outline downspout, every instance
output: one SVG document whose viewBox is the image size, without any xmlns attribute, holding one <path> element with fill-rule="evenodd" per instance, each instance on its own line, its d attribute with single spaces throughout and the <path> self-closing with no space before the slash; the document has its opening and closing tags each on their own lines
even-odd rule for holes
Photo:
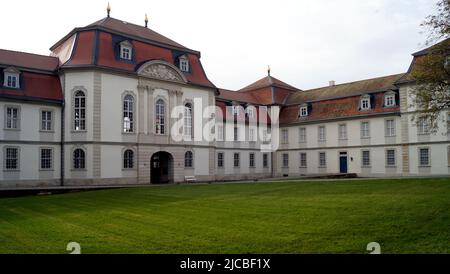
<svg viewBox="0 0 450 274">
<path fill-rule="evenodd" d="M 64 161 L 65 163 L 65 153 L 64 149 L 65 137 L 65 103 L 63 100 L 62 104 L 61 113 L 61 141 L 60 158 L 61 156 L 60 163 L 60 168 L 61 186 L 64 186 L 65 174 L 64 165 L 65 167 Z"/>
</svg>

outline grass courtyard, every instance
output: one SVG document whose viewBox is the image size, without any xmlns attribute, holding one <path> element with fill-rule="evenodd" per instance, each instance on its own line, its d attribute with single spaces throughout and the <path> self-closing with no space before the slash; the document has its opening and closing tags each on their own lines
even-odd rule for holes
<svg viewBox="0 0 450 274">
<path fill-rule="evenodd" d="M 289 182 L 217 185 L 186 185 L 110 190 L 59 195 L 0 199 L 0 253 L 66 253 L 66 244 L 73 241 L 81 243 L 82 253 L 289 253 L 367 253 L 366 247 L 369 242 L 381 243 L 383 253 L 450 253 L 450 179 L 403 179 L 399 180 L 383 180 L 320 182 Z"/>
</svg>

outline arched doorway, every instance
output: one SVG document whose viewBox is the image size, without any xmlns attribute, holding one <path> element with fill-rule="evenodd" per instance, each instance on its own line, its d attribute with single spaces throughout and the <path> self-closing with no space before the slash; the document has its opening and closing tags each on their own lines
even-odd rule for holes
<svg viewBox="0 0 450 274">
<path fill-rule="evenodd" d="M 151 184 L 169 184 L 174 182 L 173 177 L 174 179 L 173 168 L 173 158 L 171 154 L 166 152 L 158 152 L 153 155 L 151 159 Z"/>
</svg>

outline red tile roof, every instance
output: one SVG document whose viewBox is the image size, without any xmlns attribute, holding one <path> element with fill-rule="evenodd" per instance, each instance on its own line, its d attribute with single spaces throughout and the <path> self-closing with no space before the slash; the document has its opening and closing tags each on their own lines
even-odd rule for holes
<svg viewBox="0 0 450 274">
<path fill-rule="evenodd" d="M 26 68 L 47 71 L 54 71 L 58 68 L 59 62 L 58 58 L 54 57 L 40 55 L 28 53 L 0 49 L 0 65 L 9 66 L 13 66 L 22 68 Z"/>
<path fill-rule="evenodd" d="M 256 90 L 269 87 L 277 87 L 293 91 L 300 91 L 299 89 L 292 86 L 286 83 L 271 76 L 267 76 L 263 78 L 240 90 L 238 91 L 243 92 L 244 92 Z"/>
<path fill-rule="evenodd" d="M 154 31 L 149 28 L 131 23 L 123 21 L 111 17 L 107 17 L 102 19 L 87 26 L 88 27 L 100 27 L 121 33 L 127 36 L 133 36 L 145 39 L 159 43 L 186 50 L 190 50 L 182 45 Z"/>
<path fill-rule="evenodd" d="M 3 82 L 0 83 L 0 96 L 19 99 L 21 98 L 29 100 L 53 100 L 62 101 L 63 99 L 61 86 L 59 77 L 56 73 L 59 63 L 58 58 L 33 54 L 6 50 L 0 50 L 0 78 L 3 79 L 3 70 L 11 66 L 19 70 L 20 72 L 20 89 L 14 89 L 3 87 Z"/>
<path fill-rule="evenodd" d="M 108 68 L 135 73 L 141 64 L 151 60 L 161 60 L 172 64 L 176 64 L 178 54 L 185 54 L 189 60 L 190 69 L 190 73 L 184 73 L 188 83 L 211 88 L 216 88 L 212 82 L 208 79 L 200 61 L 200 53 L 192 51 L 146 28 L 129 23 L 125 23 L 121 21 L 111 18 L 106 18 L 94 23 L 83 29 L 74 29 L 77 36 L 72 56 L 61 68 L 67 68 L 89 66 L 96 66 L 104 68 Z M 128 39 L 132 43 L 134 55 L 133 62 L 127 62 L 119 59 L 114 48 L 120 39 Z M 149 42 L 151 38 L 157 40 L 160 44 Z M 161 43 L 175 47 L 176 49 L 163 46 Z M 110 32 L 106 30 L 110 28 L 114 28 L 115 32 Z M 133 35 L 139 35 L 139 38 L 146 38 L 144 39 L 135 39 Z M 72 37 L 74 33 L 72 31 L 66 38 Z M 64 40 L 59 42 L 60 45 Z"/>
<path fill-rule="evenodd" d="M 348 97 L 365 94 L 398 89 L 394 84 L 405 74 L 397 74 L 393 75 L 348 83 L 332 86 L 309 90 L 301 92 L 298 92 L 291 94 L 286 102 L 287 105 L 300 104 L 307 102 L 314 101 L 327 100 L 337 98 Z"/>
<path fill-rule="evenodd" d="M 62 91 L 59 77 L 56 75 L 51 75 L 28 72 L 22 72 L 21 75 L 22 80 L 20 89 L 14 89 L 4 88 L 1 82 L 0 89 L 0 96 L 4 96 L 11 97 L 19 99 L 21 98 L 29 100 L 53 100 L 62 101 L 63 99 Z"/>
<path fill-rule="evenodd" d="M 281 110 L 280 117 L 280 124 L 292 124 L 333 119 L 340 118 L 344 118 L 364 116 L 386 113 L 399 113 L 401 107 L 385 108 L 383 106 L 384 93 L 377 93 L 375 96 L 375 107 L 368 111 L 360 111 L 359 108 L 360 96 L 356 96 L 344 98 L 315 102 L 310 105 L 312 106 L 310 116 L 299 118 L 299 105 L 294 105 L 285 107 Z"/>
</svg>

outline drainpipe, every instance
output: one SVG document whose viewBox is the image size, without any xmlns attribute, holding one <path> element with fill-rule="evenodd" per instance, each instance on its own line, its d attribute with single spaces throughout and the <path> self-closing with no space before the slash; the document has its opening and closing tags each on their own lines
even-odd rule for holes
<svg viewBox="0 0 450 274">
<path fill-rule="evenodd" d="M 64 168 L 65 164 L 65 153 L 64 149 L 65 137 L 65 103 L 63 100 L 62 104 L 61 113 L 61 140 L 60 159 L 60 172 L 61 186 L 64 186 L 65 172 Z"/>
</svg>

